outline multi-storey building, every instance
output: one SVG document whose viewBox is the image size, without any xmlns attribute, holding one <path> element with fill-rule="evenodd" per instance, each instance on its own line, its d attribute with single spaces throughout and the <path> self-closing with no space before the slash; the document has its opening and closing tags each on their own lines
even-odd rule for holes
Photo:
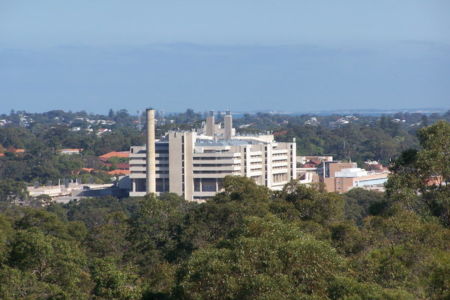
<svg viewBox="0 0 450 300">
<path fill-rule="evenodd" d="M 142 196 L 150 192 L 158 193 L 171 192 L 184 196 L 186 200 L 200 201 L 211 197 L 221 191 L 224 177 L 230 175 L 246 176 L 253 179 L 257 184 L 266 186 L 274 190 L 280 190 L 289 181 L 296 178 L 296 146 L 295 141 L 291 143 L 281 143 L 275 141 L 273 135 L 237 136 L 232 126 L 232 115 L 228 112 L 224 119 L 224 126 L 215 123 L 212 113 L 207 119 L 204 126 L 201 130 L 184 132 L 171 131 L 159 140 L 154 140 L 154 124 L 149 124 L 147 144 L 154 144 L 154 154 L 150 146 L 150 156 L 154 156 L 154 160 L 147 161 L 147 146 L 135 146 L 130 148 L 130 171 L 131 187 L 130 196 Z M 146 176 L 154 171 L 155 176 Z M 152 117 L 148 116 L 149 122 Z"/>
<path fill-rule="evenodd" d="M 370 190 L 384 191 L 384 184 L 387 180 L 389 173 L 387 170 L 377 171 L 367 171 L 357 167 L 357 164 L 353 162 L 340 162 L 332 161 L 330 162 L 323 162 L 322 166 L 317 169 L 320 177 L 320 181 L 324 183 L 327 192 L 331 192 L 344 193 L 349 191 L 350 189 L 358 187 Z"/>
</svg>

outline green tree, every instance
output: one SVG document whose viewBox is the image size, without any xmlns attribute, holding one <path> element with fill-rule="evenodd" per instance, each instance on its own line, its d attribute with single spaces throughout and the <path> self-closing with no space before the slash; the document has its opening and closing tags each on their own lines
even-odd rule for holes
<svg viewBox="0 0 450 300">
<path fill-rule="evenodd" d="M 338 274 L 343 261 L 327 243 L 318 241 L 312 237 L 303 233 L 295 226 L 285 223 L 274 217 L 259 218 L 254 217 L 247 220 L 242 234 L 232 240 L 221 243 L 216 247 L 201 249 L 194 253 L 183 272 L 184 276 L 180 284 L 188 299 L 308 299 L 325 297 L 327 292 L 327 283 Z"/>
<path fill-rule="evenodd" d="M 59 286 L 49 283 L 43 282 L 38 280 L 35 275 L 29 272 L 24 272 L 20 270 L 6 266 L 3 266 L 0 270 L 0 298 L 5 300 L 28 299 L 64 299 L 66 296 L 63 291 Z"/>
<path fill-rule="evenodd" d="M 11 240 L 13 239 L 14 235 L 14 229 L 10 219 L 4 215 L 0 215 L 0 267 L 7 259 L 7 257 L 10 250 Z"/>
<path fill-rule="evenodd" d="M 418 132 L 419 139 L 422 149 L 418 154 L 417 159 L 417 167 L 421 170 L 421 174 L 424 180 L 430 179 L 428 177 L 434 176 L 440 178 L 439 183 L 441 186 L 450 182 L 450 122 L 440 121 L 433 125 L 422 129 Z"/>
<path fill-rule="evenodd" d="M 87 240 L 86 242 L 89 249 L 93 256 L 98 257 L 109 257 L 114 258 L 119 261 L 122 260 L 130 246 L 130 244 L 126 239 L 127 233 L 129 229 L 128 224 L 128 217 L 123 211 L 111 212 L 106 216 L 103 223 L 97 224 L 91 228 L 88 234 Z"/>
<path fill-rule="evenodd" d="M 138 210 L 132 215 L 128 221 L 128 230 L 126 238 L 130 245 L 129 250 L 125 253 L 125 257 L 132 263 L 136 265 L 138 274 L 143 278 L 146 294 L 153 295 L 161 294 L 165 295 L 169 294 L 174 284 L 175 278 L 175 268 L 170 264 L 178 262 L 182 256 L 178 253 L 185 251 L 179 247 L 178 235 L 183 218 L 186 205 L 185 200 L 174 194 L 166 194 L 159 198 L 153 195 L 142 198 Z"/>
<path fill-rule="evenodd" d="M 86 267 L 87 263 L 85 255 L 74 242 L 67 241 L 53 236 L 47 235 L 39 231 L 21 231 L 17 232 L 16 237 L 12 244 L 8 262 L 9 266 L 33 275 L 37 281 L 48 284 L 57 286 L 61 289 L 61 293 L 68 298 L 86 298 L 86 285 L 90 283 Z"/>
<path fill-rule="evenodd" d="M 356 224 L 360 225 L 363 223 L 363 219 L 368 216 L 376 205 L 384 204 L 385 200 L 384 193 L 379 192 L 375 191 L 371 191 L 360 188 L 354 188 L 349 191 L 343 195 L 345 202 L 345 215 L 346 219 L 356 222 Z"/>
<path fill-rule="evenodd" d="M 389 216 L 371 216 L 367 218 L 361 232 L 366 241 L 364 250 L 358 255 L 352 257 L 350 264 L 357 275 L 358 280 L 375 283 L 385 288 L 402 288 L 415 294 L 417 298 L 424 298 L 429 288 L 428 280 L 434 268 L 429 266 L 430 262 L 436 259 L 436 255 L 449 248 L 450 242 L 449 230 L 445 228 L 434 219 L 425 219 L 412 211 L 400 210 Z"/>
<path fill-rule="evenodd" d="M 167 197 L 163 199 L 158 198 L 153 195 L 147 196 L 142 199 L 140 207 L 136 214 L 129 219 L 129 230 L 127 238 L 133 245 L 132 251 L 137 263 L 143 266 L 152 265 L 152 263 L 156 263 L 165 258 L 170 260 L 172 252 L 176 249 L 175 233 L 182 220 L 183 214 L 182 214 L 184 202 L 181 198 L 175 195 L 172 197 Z"/>
<path fill-rule="evenodd" d="M 362 232 L 354 225 L 348 222 L 344 222 L 331 226 L 331 233 L 332 245 L 337 249 L 339 253 L 346 255 L 354 255 L 362 251 L 366 245 L 366 241 L 364 236 Z"/>
<path fill-rule="evenodd" d="M 87 232 L 84 224 L 80 222 L 64 222 L 56 215 L 41 209 L 32 209 L 26 208 L 21 211 L 20 218 L 16 219 L 15 225 L 17 229 L 30 230 L 38 230 L 47 235 L 50 235 L 68 240 L 81 241 L 86 237 Z"/>
<path fill-rule="evenodd" d="M 332 280 L 328 289 L 329 299 L 338 300 L 340 299 L 345 300 L 349 299 L 368 300 L 411 300 L 416 299 L 413 295 L 402 289 L 385 289 L 376 284 L 360 282 L 352 278 L 340 276 Z"/>
<path fill-rule="evenodd" d="M 431 126 L 423 128 L 418 133 L 420 142 L 422 149 L 418 151 L 412 150 L 406 151 L 397 159 L 392 168 L 393 173 L 390 177 L 386 186 L 388 198 L 393 202 L 410 209 L 421 210 L 424 204 L 432 214 L 440 217 L 444 224 L 450 225 L 450 185 L 448 184 L 450 180 L 450 123 L 444 121 L 440 121 Z"/>
<path fill-rule="evenodd" d="M 4 180 L 0 180 L 0 202 L 6 203 L 6 204 L 10 203 L 15 200 L 26 200 L 28 197 L 28 193 L 27 188 L 24 182 L 17 181 L 10 179 L 2 179 Z"/>
<path fill-rule="evenodd" d="M 95 284 L 93 291 L 93 293 L 96 299 L 117 299 L 124 300 L 141 299 L 142 295 L 141 287 L 139 285 L 138 277 L 132 273 L 118 269 L 117 264 L 114 260 L 108 259 L 95 259 L 92 268 L 92 278 Z"/>
<path fill-rule="evenodd" d="M 279 195 L 279 198 L 290 203 L 292 203 L 297 210 L 301 219 L 307 221 L 313 221 L 324 225 L 342 221 L 344 216 L 344 201 L 341 195 L 333 193 L 326 193 L 318 191 L 315 187 L 308 187 L 297 182 L 294 181 L 287 184 Z"/>
<path fill-rule="evenodd" d="M 190 206 L 183 219 L 180 235 L 178 237 L 178 255 L 187 256 L 194 250 L 208 245 L 217 241 L 236 234 L 242 229 L 242 225 L 245 217 L 250 216 L 263 216 L 269 213 L 270 197 L 271 193 L 267 188 L 259 186 L 252 180 L 248 178 L 236 176 L 227 176 L 224 180 L 224 192 L 218 194 L 210 200 L 200 205 L 194 205 Z"/>
<path fill-rule="evenodd" d="M 223 184 L 224 192 L 215 198 L 215 202 L 226 201 L 258 201 L 260 202 L 269 200 L 270 192 L 266 187 L 258 185 L 251 179 L 246 177 L 236 176 L 225 176 Z"/>
<path fill-rule="evenodd" d="M 450 299 L 450 255 L 447 251 L 438 254 L 436 258 L 431 267 L 431 275 L 429 278 L 430 283 L 428 293 L 431 299 Z"/>
</svg>

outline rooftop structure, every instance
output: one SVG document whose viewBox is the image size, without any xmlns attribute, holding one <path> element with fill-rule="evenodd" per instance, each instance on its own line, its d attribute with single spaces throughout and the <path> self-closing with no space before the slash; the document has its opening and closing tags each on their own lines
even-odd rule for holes
<svg viewBox="0 0 450 300">
<path fill-rule="evenodd" d="M 130 196 L 142 196 L 150 192 L 158 194 L 166 192 L 172 192 L 184 196 L 185 200 L 201 201 L 211 197 L 222 190 L 223 178 L 229 175 L 245 176 L 253 179 L 256 183 L 275 190 L 281 190 L 284 185 L 292 179 L 296 179 L 296 143 L 277 143 L 271 134 L 242 136 L 236 135 L 235 130 L 232 126 L 232 114 L 228 111 L 224 118 L 224 126 L 215 123 L 214 116 L 211 112 L 203 126 L 199 131 L 171 131 L 158 140 L 154 139 L 154 119 L 148 114 L 147 142 L 150 146 L 148 156 L 146 146 L 133 146 L 130 150 L 130 171 L 131 187 Z"/>
<path fill-rule="evenodd" d="M 308 184 L 318 183 L 320 180 L 318 173 L 318 169 L 323 162 L 329 162 L 333 161 L 333 156 L 297 156 L 296 161 L 297 159 L 297 177 L 300 183 L 304 184 Z"/>
<path fill-rule="evenodd" d="M 366 189 L 384 191 L 384 184 L 388 178 L 389 172 L 384 170 L 378 172 L 365 170 L 357 167 L 357 163 L 347 162 L 337 162 L 333 161 L 331 162 L 325 162 L 325 165 L 318 169 L 320 178 L 325 184 L 325 187 L 328 192 L 344 193 L 355 187 L 360 187 Z"/>
</svg>

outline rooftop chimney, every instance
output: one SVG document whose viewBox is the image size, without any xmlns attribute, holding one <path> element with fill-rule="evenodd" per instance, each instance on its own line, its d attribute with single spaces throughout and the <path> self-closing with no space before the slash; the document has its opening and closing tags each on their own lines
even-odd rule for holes
<svg viewBox="0 0 450 300">
<path fill-rule="evenodd" d="M 232 135 L 232 126 L 233 128 L 232 121 L 232 116 L 230 112 L 231 111 L 227 111 L 225 116 L 224 117 L 224 138 L 227 140 L 231 139 Z"/>
<path fill-rule="evenodd" d="M 156 165 L 155 142 L 155 111 L 152 109 L 146 109 L 147 125 L 147 132 L 146 141 L 147 145 L 146 170 L 146 182 L 147 194 L 156 193 Z"/>
<path fill-rule="evenodd" d="M 215 126 L 214 112 L 212 111 L 210 111 L 206 120 L 206 135 L 209 136 L 214 136 L 215 132 L 214 128 Z"/>
</svg>

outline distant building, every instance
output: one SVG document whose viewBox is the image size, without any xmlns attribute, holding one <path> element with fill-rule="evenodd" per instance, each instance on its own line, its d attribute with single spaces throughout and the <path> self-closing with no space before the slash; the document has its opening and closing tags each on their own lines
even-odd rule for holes
<svg viewBox="0 0 450 300">
<path fill-rule="evenodd" d="M 246 176 L 254 180 L 257 184 L 262 185 L 274 190 L 281 190 L 285 184 L 296 177 L 296 143 L 279 143 L 275 141 L 273 135 L 258 135 L 240 136 L 235 134 L 235 130 L 232 126 L 232 116 L 228 112 L 224 117 L 224 125 L 216 124 L 212 112 L 207 118 L 202 129 L 195 131 L 171 131 L 159 140 L 155 140 L 152 111 L 147 111 L 148 127 L 147 144 L 151 146 L 147 152 L 147 146 L 133 146 L 130 150 L 130 171 L 131 187 L 130 196 L 142 196 L 150 192 L 158 193 L 171 192 L 184 196 L 185 200 L 201 201 L 211 197 L 222 190 L 224 177 L 230 175 Z"/>
<path fill-rule="evenodd" d="M 306 184 L 319 183 L 318 168 L 324 161 L 329 162 L 333 161 L 333 156 L 297 156 L 296 161 L 297 159 L 297 178 L 301 184 Z"/>
<path fill-rule="evenodd" d="M 378 172 L 365 170 L 357 167 L 357 163 L 347 162 L 325 162 L 318 170 L 320 181 L 324 183 L 327 191 L 330 192 L 344 193 L 354 188 L 358 187 L 366 189 L 384 191 L 384 184 L 388 178 L 389 172 L 385 170 Z"/>
<path fill-rule="evenodd" d="M 349 124 L 350 122 L 350 121 L 344 118 L 341 118 L 337 120 L 336 123 L 337 124 L 342 125 Z"/>
<path fill-rule="evenodd" d="M 80 153 L 84 150 L 81 148 L 67 148 L 63 149 L 60 149 L 58 152 L 61 154 L 69 155 L 78 154 L 82 154 Z"/>
<path fill-rule="evenodd" d="M 364 169 L 368 170 L 369 171 L 387 171 L 388 169 L 388 168 L 384 166 L 380 163 L 377 161 L 365 161 L 364 164 Z"/>
<path fill-rule="evenodd" d="M 304 125 L 316 126 L 320 125 L 320 123 L 317 119 L 316 117 L 311 117 L 310 119 L 304 122 Z"/>
<path fill-rule="evenodd" d="M 297 156 L 297 163 L 301 165 L 309 163 L 314 163 L 312 164 L 318 165 L 322 163 L 323 161 L 327 161 L 328 162 L 333 161 L 333 156 L 327 155 L 323 156 Z"/>
<path fill-rule="evenodd" d="M 104 135 L 103 134 L 111 132 L 111 129 L 105 128 L 99 128 L 96 134 L 98 136 Z"/>
</svg>

